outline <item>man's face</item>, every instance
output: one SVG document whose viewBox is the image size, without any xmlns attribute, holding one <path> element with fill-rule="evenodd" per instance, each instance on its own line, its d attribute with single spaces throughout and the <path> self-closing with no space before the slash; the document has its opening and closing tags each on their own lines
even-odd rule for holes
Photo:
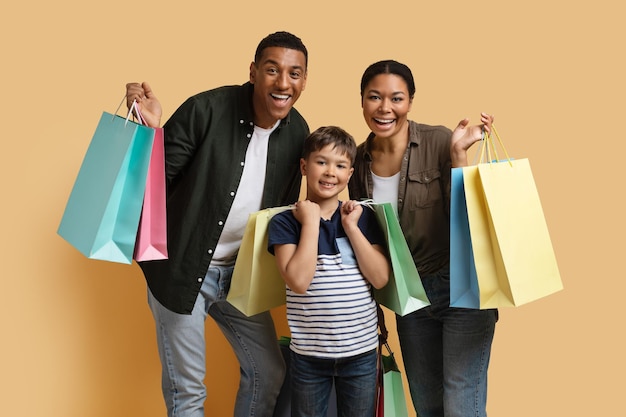
<svg viewBox="0 0 626 417">
<path fill-rule="evenodd" d="M 254 123 L 258 126 L 264 128 L 270 128 L 280 119 L 285 118 L 305 88 L 307 75 L 304 52 L 281 47 L 269 47 L 264 50 L 259 61 L 250 64 L 250 81 L 254 86 L 253 102 L 254 114 Z"/>
</svg>

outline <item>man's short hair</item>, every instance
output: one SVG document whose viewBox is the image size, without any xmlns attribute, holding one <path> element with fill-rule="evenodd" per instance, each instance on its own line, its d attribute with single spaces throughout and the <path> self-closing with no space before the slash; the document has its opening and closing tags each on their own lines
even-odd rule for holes
<svg viewBox="0 0 626 417">
<path fill-rule="evenodd" d="M 305 57 L 305 70 L 308 64 L 308 51 L 300 38 L 288 32 L 280 31 L 270 34 L 261 40 L 257 47 L 254 58 L 255 62 L 259 62 L 265 49 L 271 47 L 281 47 L 302 52 Z"/>
</svg>

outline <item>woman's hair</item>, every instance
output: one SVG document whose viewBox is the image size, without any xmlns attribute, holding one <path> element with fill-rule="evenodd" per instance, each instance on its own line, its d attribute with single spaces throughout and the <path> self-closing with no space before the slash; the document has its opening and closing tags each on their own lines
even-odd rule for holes
<svg viewBox="0 0 626 417">
<path fill-rule="evenodd" d="M 353 137 L 342 128 L 335 126 L 324 126 L 326 127 L 321 127 L 312 132 L 305 140 L 302 155 L 303 159 L 307 159 L 311 153 L 318 151 L 329 145 L 333 145 L 333 149 L 336 149 L 345 154 L 349 159 L 352 167 L 355 161 L 357 145 Z"/>
<path fill-rule="evenodd" d="M 372 64 L 367 68 L 363 74 L 361 81 L 361 97 L 363 98 L 364 91 L 369 82 L 376 76 L 382 74 L 392 74 L 401 77 L 406 83 L 410 98 L 413 99 L 416 90 L 413 76 L 411 71 L 408 66 L 393 60 L 383 60 Z"/>
</svg>

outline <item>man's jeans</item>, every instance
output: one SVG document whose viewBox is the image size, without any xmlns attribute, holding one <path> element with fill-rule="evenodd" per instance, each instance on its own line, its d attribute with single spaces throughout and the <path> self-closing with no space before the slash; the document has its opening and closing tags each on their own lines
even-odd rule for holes
<svg viewBox="0 0 626 417">
<path fill-rule="evenodd" d="M 328 359 L 309 357 L 291 352 L 292 417 L 326 417 L 331 389 L 333 389 L 333 380 L 336 390 L 338 415 L 345 417 L 365 417 L 374 415 L 376 391 L 377 361 L 377 354 L 376 349 L 366 353 L 349 358 L 333 359 Z"/>
<path fill-rule="evenodd" d="M 169 417 L 204 417 L 204 400 L 207 395 L 204 380 L 206 372 L 205 320 L 208 314 L 214 319 L 231 345 L 241 368 L 240 382 L 234 413 L 234 417 L 271 417 L 285 374 L 285 365 L 279 347 L 272 318 L 268 311 L 248 318 L 226 301 L 233 267 L 215 267 L 208 270 L 191 315 L 178 314 L 164 308 L 148 290 L 148 301 L 156 323 L 158 348 L 162 367 L 162 389 Z M 219 375 L 209 374 L 208 378 L 219 378 Z"/>
<path fill-rule="evenodd" d="M 438 274 L 423 276 L 422 281 L 431 305 L 403 317 L 397 316 L 397 327 L 403 359 L 414 407 L 420 417 L 486 417 L 487 375 L 491 347 L 498 315 L 497 310 L 480 310 L 456 308 L 449 307 L 449 275 L 446 271 Z"/>
</svg>

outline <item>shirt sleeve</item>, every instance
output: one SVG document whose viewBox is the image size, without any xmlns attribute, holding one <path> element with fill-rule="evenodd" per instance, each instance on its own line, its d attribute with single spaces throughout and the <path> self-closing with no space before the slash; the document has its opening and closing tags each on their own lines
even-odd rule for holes
<svg viewBox="0 0 626 417">
<path fill-rule="evenodd" d="M 386 240 L 383 234 L 383 232 L 373 211 L 369 208 L 363 206 L 363 212 L 359 220 L 358 225 L 364 235 L 372 245 L 379 245 L 386 246 Z"/>
<path fill-rule="evenodd" d="M 274 256 L 274 245 L 281 244 L 299 244 L 300 228 L 300 224 L 289 210 L 277 214 L 272 217 L 269 224 L 268 233 L 268 251 Z"/>
</svg>

